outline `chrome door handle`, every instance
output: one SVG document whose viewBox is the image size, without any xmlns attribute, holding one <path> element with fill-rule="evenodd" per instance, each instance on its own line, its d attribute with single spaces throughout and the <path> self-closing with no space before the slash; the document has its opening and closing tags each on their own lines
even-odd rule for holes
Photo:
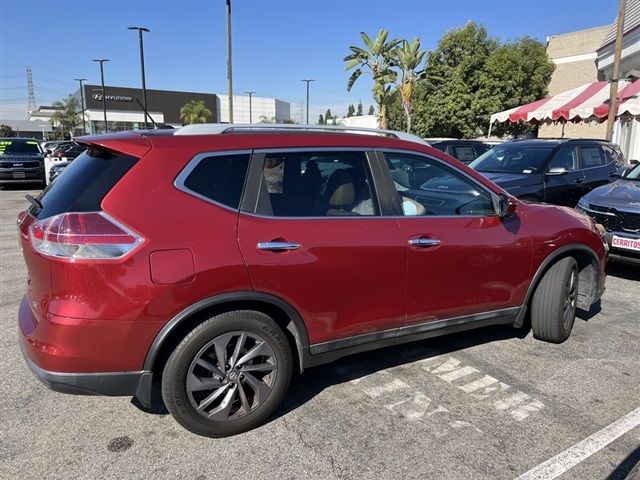
<svg viewBox="0 0 640 480">
<path fill-rule="evenodd" d="M 409 240 L 409 245 L 413 247 L 420 247 L 422 248 L 436 246 L 441 244 L 441 241 L 437 239 L 431 238 L 415 238 Z"/>
<path fill-rule="evenodd" d="M 272 242 L 259 242 L 257 245 L 258 250 L 267 251 L 280 251 L 295 250 L 299 249 L 301 245 L 297 243 L 287 242 L 283 242 L 276 241 Z"/>
</svg>

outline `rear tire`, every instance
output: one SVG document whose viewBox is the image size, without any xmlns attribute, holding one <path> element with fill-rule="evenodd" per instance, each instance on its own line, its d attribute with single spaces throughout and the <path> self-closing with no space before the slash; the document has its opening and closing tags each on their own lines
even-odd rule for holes
<svg viewBox="0 0 640 480">
<path fill-rule="evenodd" d="M 228 312 L 213 317 L 196 327 L 183 339 L 170 356 L 162 376 L 162 396 L 167 408 L 177 422 L 193 433 L 211 437 L 222 437 L 237 434 L 259 426 L 271 415 L 281 402 L 288 388 L 292 372 L 292 359 L 291 348 L 283 331 L 270 317 L 260 312 L 247 310 Z"/>
<path fill-rule="evenodd" d="M 558 261 L 549 268 L 536 288 L 531 304 L 531 324 L 534 337 L 538 339 L 554 343 L 564 342 L 570 335 L 574 322 L 576 313 L 579 275 L 577 261 L 572 257 L 567 257 Z"/>
</svg>

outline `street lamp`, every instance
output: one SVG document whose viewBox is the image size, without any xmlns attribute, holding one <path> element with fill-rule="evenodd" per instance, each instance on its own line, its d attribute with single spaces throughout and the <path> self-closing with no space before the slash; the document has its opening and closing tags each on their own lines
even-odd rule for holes
<svg viewBox="0 0 640 480">
<path fill-rule="evenodd" d="M 309 83 L 315 81 L 314 79 L 302 79 L 301 81 L 306 83 L 306 123 L 308 126 L 309 122 Z"/>
<path fill-rule="evenodd" d="M 83 134 L 86 135 L 87 133 L 86 129 L 85 110 L 85 103 L 84 99 L 83 86 L 82 82 L 86 81 L 88 80 L 84 78 L 78 79 L 74 79 L 74 80 L 79 82 L 80 88 L 81 101 L 83 128 Z"/>
<path fill-rule="evenodd" d="M 145 129 L 148 129 L 147 116 L 147 100 L 145 76 L 144 58 L 143 37 L 143 32 L 149 32 L 150 30 L 144 27 L 138 26 L 131 26 L 127 28 L 130 30 L 138 30 L 139 36 L 140 59 L 141 65 L 142 86 L 143 94 L 144 121 Z"/>
<path fill-rule="evenodd" d="M 226 15 L 227 37 L 227 65 L 228 87 L 229 116 L 229 124 L 233 123 L 233 93 L 232 70 L 232 44 L 231 21 L 231 0 L 226 0 Z"/>
<path fill-rule="evenodd" d="M 252 124 L 252 94 L 257 93 L 254 91 L 248 91 L 244 93 L 249 95 L 249 118 L 250 122 L 248 123 Z"/>
<path fill-rule="evenodd" d="M 102 88 L 102 96 L 103 108 L 105 128 L 105 133 L 108 132 L 107 116 L 106 103 L 106 94 L 104 82 L 104 78 L 103 63 L 109 61 L 109 59 L 95 59 L 92 61 L 100 63 L 101 82 Z"/>
</svg>

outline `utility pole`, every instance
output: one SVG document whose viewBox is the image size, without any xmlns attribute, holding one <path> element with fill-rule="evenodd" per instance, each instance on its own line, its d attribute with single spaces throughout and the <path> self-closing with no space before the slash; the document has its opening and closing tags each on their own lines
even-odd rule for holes
<svg viewBox="0 0 640 480">
<path fill-rule="evenodd" d="M 309 83 L 316 81 L 313 79 L 302 79 L 301 81 L 306 83 L 306 124 L 309 125 Z"/>
<path fill-rule="evenodd" d="M 74 80 L 79 82 L 81 99 L 81 112 L 83 124 L 83 134 L 86 135 L 87 133 L 86 129 L 85 110 L 85 102 L 84 97 L 83 86 L 82 82 L 87 81 L 87 79 L 83 78 L 78 79 L 78 78 L 74 79 Z"/>
<path fill-rule="evenodd" d="M 249 95 L 249 123 L 252 124 L 252 95 L 257 92 L 253 91 L 248 91 L 244 93 Z"/>
<path fill-rule="evenodd" d="M 142 82 L 143 98 L 144 120 L 144 126 L 145 130 L 148 129 L 147 114 L 148 110 L 147 103 L 147 96 L 145 76 L 144 56 L 143 37 L 143 32 L 149 32 L 150 30 L 144 27 L 138 26 L 131 26 L 127 28 L 130 30 L 138 30 L 139 34 L 139 46 L 140 52 L 141 72 Z"/>
<path fill-rule="evenodd" d="M 100 63 L 101 82 L 102 88 L 102 98 L 104 118 L 105 129 L 105 133 L 109 132 L 108 131 L 107 117 L 106 102 L 106 93 L 105 89 L 104 78 L 103 63 L 109 61 L 109 59 L 95 59 L 92 61 Z"/>
<path fill-rule="evenodd" d="M 606 141 L 612 141 L 614 125 L 617 111 L 617 101 L 619 74 L 619 67 L 621 55 L 624 23 L 626 0 L 619 0 L 619 10 L 617 20 L 617 28 L 612 76 L 611 81 L 610 90 L 609 108 L 606 135 Z"/>
<path fill-rule="evenodd" d="M 227 61 L 228 83 L 228 93 L 229 123 L 233 123 L 233 93 L 232 70 L 232 44 L 231 21 L 231 0 L 226 0 L 227 20 Z"/>
</svg>

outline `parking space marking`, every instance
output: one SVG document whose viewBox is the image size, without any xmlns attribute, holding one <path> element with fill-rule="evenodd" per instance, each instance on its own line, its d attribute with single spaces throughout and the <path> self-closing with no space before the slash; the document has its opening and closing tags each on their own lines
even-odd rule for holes
<svg viewBox="0 0 640 480">
<path fill-rule="evenodd" d="M 409 388 L 409 385 L 402 381 L 396 378 L 395 378 L 389 382 L 383 385 L 370 388 L 366 389 L 363 389 L 364 393 L 373 398 L 378 397 L 386 393 L 390 393 L 402 389 Z"/>
<path fill-rule="evenodd" d="M 544 408 L 544 404 L 540 401 L 523 392 L 514 389 L 509 385 L 489 375 L 484 374 L 472 366 L 463 365 L 461 361 L 453 357 L 432 357 L 420 361 L 421 368 L 475 398 L 491 400 L 495 409 L 501 412 L 506 412 L 518 421 L 522 421 Z M 460 385 L 456 381 L 479 373 L 484 376 Z M 510 396 L 499 398 L 507 391 L 512 392 Z"/>
<path fill-rule="evenodd" d="M 640 407 L 629 413 L 600 430 L 541 464 L 519 476 L 516 480 L 550 480 L 554 479 L 608 445 L 626 433 L 640 425 Z"/>
</svg>

